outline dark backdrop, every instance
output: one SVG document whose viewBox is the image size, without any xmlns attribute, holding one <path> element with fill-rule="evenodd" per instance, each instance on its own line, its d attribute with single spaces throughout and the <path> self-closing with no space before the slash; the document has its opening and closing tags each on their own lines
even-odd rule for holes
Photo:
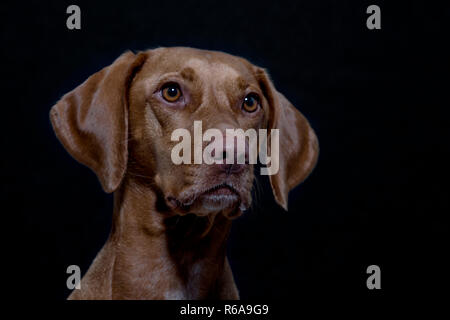
<svg viewBox="0 0 450 320">
<path fill-rule="evenodd" d="M 327 293 L 337 296 L 350 295 L 369 298 L 375 295 L 430 294 L 445 286 L 448 250 L 443 240 L 448 232 L 449 194 L 446 152 L 448 148 L 448 53 L 442 45 L 449 40 L 443 29 L 446 8 L 424 2 L 334 1 L 249 2 L 245 1 L 129 1 L 110 1 L 31 1 L 27 3 L 2 3 L 1 31 L 3 88 L 2 107 L 2 188 L 5 243 L 13 255 L 2 262 L 13 270 L 10 278 L 19 296 L 47 299 L 65 299 L 69 292 L 65 286 L 67 265 L 78 264 L 84 272 L 106 239 L 111 225 L 112 196 L 104 194 L 94 174 L 71 158 L 54 136 L 48 117 L 49 110 L 63 94 L 73 89 L 93 73 L 108 65 L 126 49 L 141 50 L 162 46 L 188 46 L 223 51 L 249 59 L 253 63 L 268 69 L 276 85 L 309 119 L 319 138 L 321 151 L 317 167 L 306 181 L 290 193 L 290 212 L 285 212 L 275 204 L 266 180 L 261 178 L 262 189 L 254 209 L 234 222 L 228 253 L 242 298 L 280 299 Z M 382 290 L 376 293 L 366 288 L 366 267 L 372 264 L 380 265 Z M 82 30 L 66 29 L 66 7 L 78 3 L 82 13 Z M 382 14 L 382 30 L 366 29 L 366 7 L 378 3 Z"/>
</svg>

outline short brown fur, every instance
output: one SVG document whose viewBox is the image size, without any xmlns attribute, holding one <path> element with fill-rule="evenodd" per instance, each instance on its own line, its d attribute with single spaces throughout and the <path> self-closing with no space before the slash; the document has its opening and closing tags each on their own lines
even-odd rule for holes
<svg viewBox="0 0 450 320">
<path fill-rule="evenodd" d="M 203 120 L 203 132 L 209 128 L 280 129 L 280 171 L 270 179 L 276 201 L 287 210 L 287 193 L 306 178 L 315 165 L 318 153 L 318 139 L 302 114 L 282 95 L 276 91 L 266 72 L 243 59 L 219 52 L 176 47 L 178 48 L 160 48 L 135 54 L 128 52 L 119 57 L 114 63 L 93 75 L 81 85 L 63 97 L 51 110 L 51 121 L 58 137 L 64 146 L 75 159 L 89 167 L 96 173 L 105 191 L 114 193 L 114 211 L 112 229 L 108 240 L 81 281 L 81 289 L 73 291 L 68 299 L 238 299 L 239 296 L 226 255 L 226 243 L 232 220 L 251 205 L 251 191 L 254 179 L 253 165 L 248 164 L 234 173 L 225 172 L 216 165 L 173 165 L 169 154 L 176 142 L 171 141 L 171 132 L 179 127 L 193 131 L 193 120 Z M 201 192 L 223 183 L 231 184 L 238 200 L 235 204 L 206 206 Z M 168 105 L 159 94 L 161 85 L 168 82 L 178 82 L 183 93 L 183 102 Z M 259 94 L 261 109 L 251 114 L 246 114 L 240 107 L 243 97 L 250 91 Z"/>
</svg>

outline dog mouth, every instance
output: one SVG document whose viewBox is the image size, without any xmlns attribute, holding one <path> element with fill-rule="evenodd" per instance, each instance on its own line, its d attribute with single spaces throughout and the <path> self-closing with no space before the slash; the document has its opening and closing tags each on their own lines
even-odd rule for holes
<svg viewBox="0 0 450 320">
<path fill-rule="evenodd" d="M 241 197 L 239 191 L 230 184 L 226 183 L 221 183 L 209 188 L 201 190 L 192 195 L 185 201 L 181 201 L 172 197 L 168 199 L 172 207 L 177 209 L 177 211 L 186 212 L 190 212 L 195 211 L 199 213 L 204 213 L 242 207 L 241 202 Z"/>
<path fill-rule="evenodd" d="M 228 184 L 224 183 L 217 185 L 210 188 L 204 191 L 199 194 L 199 197 L 206 196 L 212 196 L 210 197 L 219 196 L 234 196 L 232 195 L 239 197 L 239 194 L 237 190 L 232 186 Z"/>
</svg>

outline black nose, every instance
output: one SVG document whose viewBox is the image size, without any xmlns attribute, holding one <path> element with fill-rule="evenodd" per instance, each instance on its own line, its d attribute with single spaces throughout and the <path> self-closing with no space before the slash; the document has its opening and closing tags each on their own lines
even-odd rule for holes
<svg viewBox="0 0 450 320">
<path fill-rule="evenodd" d="M 241 164 L 217 164 L 216 166 L 218 167 L 220 171 L 225 173 L 228 174 L 233 174 L 241 172 L 244 168 L 245 165 Z"/>
<path fill-rule="evenodd" d="M 230 174 L 238 173 L 242 171 L 244 168 L 244 164 L 238 164 L 237 161 L 236 155 L 232 150 L 230 156 L 234 156 L 234 163 L 232 164 L 228 164 L 226 163 L 227 157 L 227 150 L 224 150 L 222 154 L 223 164 L 216 164 L 220 171 L 225 173 L 229 175 Z"/>
</svg>

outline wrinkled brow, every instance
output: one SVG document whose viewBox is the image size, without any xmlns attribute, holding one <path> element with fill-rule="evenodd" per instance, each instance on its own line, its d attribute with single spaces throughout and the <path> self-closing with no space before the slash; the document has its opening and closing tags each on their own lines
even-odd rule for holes
<svg viewBox="0 0 450 320">
<path fill-rule="evenodd" d="M 179 73 L 183 79 L 192 82 L 198 79 L 198 75 L 194 68 L 190 67 L 184 67 Z M 249 86 L 249 84 L 243 77 L 239 76 L 236 77 L 236 78 L 228 80 L 229 81 L 235 86 L 239 89 L 243 91 Z"/>
<path fill-rule="evenodd" d="M 243 91 L 250 85 L 240 76 L 236 78 L 236 82 L 239 89 Z"/>
<path fill-rule="evenodd" d="M 196 73 L 193 68 L 189 67 L 186 67 L 181 70 L 180 74 L 183 78 L 184 79 L 191 82 L 195 80 L 197 77 Z"/>
</svg>

